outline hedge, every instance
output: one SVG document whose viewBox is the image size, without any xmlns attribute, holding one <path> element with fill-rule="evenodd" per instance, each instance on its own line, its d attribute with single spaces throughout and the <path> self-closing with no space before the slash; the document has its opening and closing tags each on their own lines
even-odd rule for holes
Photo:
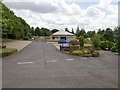
<svg viewBox="0 0 120 90">
<path fill-rule="evenodd" d="M 92 54 L 93 57 L 98 57 L 99 55 L 99 51 L 94 51 Z"/>
<path fill-rule="evenodd" d="M 6 48 L 6 45 L 0 45 L 0 48 Z"/>
<path fill-rule="evenodd" d="M 8 56 L 13 54 L 17 52 L 17 49 L 13 48 L 4 48 L 6 49 L 2 49 L 2 57 Z"/>
<path fill-rule="evenodd" d="M 114 45 L 111 49 L 111 52 L 116 52 L 117 51 L 117 47 L 115 46 Z"/>
<path fill-rule="evenodd" d="M 115 43 L 108 41 L 101 41 L 101 43 L 100 48 L 104 50 L 106 50 L 107 47 L 109 51 L 111 48 L 112 47 L 116 44 Z"/>
</svg>

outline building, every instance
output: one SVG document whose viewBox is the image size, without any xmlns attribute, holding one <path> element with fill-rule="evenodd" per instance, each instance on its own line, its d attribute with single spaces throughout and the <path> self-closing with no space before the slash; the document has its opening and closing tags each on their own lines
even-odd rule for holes
<svg viewBox="0 0 120 90">
<path fill-rule="evenodd" d="M 48 41 L 56 41 L 56 43 L 59 39 L 63 39 L 69 41 L 72 39 L 76 39 L 76 36 L 74 34 L 67 32 L 63 30 L 61 30 L 55 33 L 50 36 L 50 40 Z"/>
</svg>

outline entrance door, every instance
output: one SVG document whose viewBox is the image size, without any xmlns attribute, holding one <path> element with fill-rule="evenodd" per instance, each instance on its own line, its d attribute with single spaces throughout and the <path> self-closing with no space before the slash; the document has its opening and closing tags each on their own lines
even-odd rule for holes
<svg viewBox="0 0 120 90">
<path fill-rule="evenodd" d="M 53 40 L 55 40 L 55 37 L 52 37 Z"/>
<path fill-rule="evenodd" d="M 60 39 L 62 39 L 66 40 L 66 37 L 60 37 Z"/>
</svg>

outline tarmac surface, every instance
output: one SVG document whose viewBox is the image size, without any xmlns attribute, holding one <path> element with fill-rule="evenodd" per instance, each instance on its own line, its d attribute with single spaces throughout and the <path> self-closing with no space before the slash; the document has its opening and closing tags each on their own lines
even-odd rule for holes
<svg viewBox="0 0 120 90">
<path fill-rule="evenodd" d="M 94 58 L 92 57 L 87 57 L 77 56 L 65 54 L 59 51 L 54 45 L 50 43 L 46 43 L 46 40 L 43 38 L 37 39 L 39 40 L 34 41 L 27 46 L 19 52 L 13 55 L 3 58 L 2 65 L 3 69 L 2 76 L 3 82 L 2 84 L 3 88 L 118 88 L 118 55 L 115 55 L 115 54 L 108 51 L 101 51 L 100 54 L 102 56 Z"/>
</svg>

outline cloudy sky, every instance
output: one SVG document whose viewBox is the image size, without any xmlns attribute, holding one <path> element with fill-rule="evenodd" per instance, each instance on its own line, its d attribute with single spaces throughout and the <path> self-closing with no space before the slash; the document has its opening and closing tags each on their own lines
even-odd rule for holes
<svg viewBox="0 0 120 90">
<path fill-rule="evenodd" d="M 30 0 L 32 1 L 24 0 L 4 0 L 4 4 L 16 13 L 14 14 L 25 19 L 28 24 L 32 27 L 32 26 L 36 28 L 37 26 L 40 27 L 45 27 L 50 29 L 54 29 L 55 28 L 61 30 L 66 28 L 67 27 L 71 31 L 73 27 L 75 32 L 76 29 L 78 25 L 80 28 L 84 28 L 86 31 L 93 30 L 98 30 L 99 28 L 104 29 L 108 27 L 113 28 L 117 26 L 118 24 L 118 4 L 117 0 L 94 0 L 94 3 L 93 0 L 54 0 Z"/>
</svg>

